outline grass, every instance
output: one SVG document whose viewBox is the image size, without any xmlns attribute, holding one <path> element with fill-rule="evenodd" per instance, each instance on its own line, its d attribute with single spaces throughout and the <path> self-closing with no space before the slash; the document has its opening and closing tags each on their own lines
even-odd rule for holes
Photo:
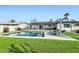
<svg viewBox="0 0 79 59">
<path fill-rule="evenodd" d="M 79 41 L 78 40 L 76 41 L 62 40 L 54 40 L 40 39 L 26 38 L 16 38 L 4 37 L 0 37 L 0 52 L 4 53 L 9 52 L 7 51 L 11 48 L 11 44 L 14 44 L 15 46 L 21 48 L 19 49 L 23 49 L 18 45 L 26 43 L 30 45 L 34 50 L 35 51 L 37 51 L 41 53 L 52 53 L 52 52 L 56 53 L 60 53 L 69 52 L 67 53 L 71 52 L 69 53 L 75 52 L 79 52 Z M 28 47 L 27 49 L 29 49 Z"/>
<path fill-rule="evenodd" d="M 74 34 L 69 32 L 64 32 L 64 34 L 76 39 L 79 40 L 79 35 L 78 34 Z"/>
</svg>

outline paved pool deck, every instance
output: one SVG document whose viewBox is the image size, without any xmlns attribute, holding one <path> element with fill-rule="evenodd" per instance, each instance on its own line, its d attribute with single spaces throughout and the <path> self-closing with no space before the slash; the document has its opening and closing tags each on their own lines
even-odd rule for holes
<svg viewBox="0 0 79 59">
<path fill-rule="evenodd" d="M 47 35 L 44 36 L 46 37 L 33 37 L 21 36 L 0 36 L 1 37 L 6 37 L 19 38 L 30 38 L 41 39 L 45 39 L 58 40 L 76 40 L 74 39 L 68 38 L 59 36 Z"/>
</svg>

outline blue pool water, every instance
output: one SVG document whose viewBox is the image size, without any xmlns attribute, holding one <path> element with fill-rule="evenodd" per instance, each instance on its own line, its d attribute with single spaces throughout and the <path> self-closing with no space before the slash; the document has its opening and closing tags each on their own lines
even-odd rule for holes
<svg viewBox="0 0 79 59">
<path fill-rule="evenodd" d="M 36 36 L 42 36 L 42 32 L 17 32 L 19 33 L 13 33 L 8 35 L 11 36 L 33 36 L 31 37 Z"/>
</svg>

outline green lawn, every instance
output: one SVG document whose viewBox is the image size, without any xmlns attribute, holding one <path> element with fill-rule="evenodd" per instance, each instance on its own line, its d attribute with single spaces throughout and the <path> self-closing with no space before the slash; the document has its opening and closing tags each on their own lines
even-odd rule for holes
<svg viewBox="0 0 79 59">
<path fill-rule="evenodd" d="M 47 53 L 46 52 L 50 53 L 55 52 L 64 52 L 62 53 L 67 52 L 79 52 L 79 41 L 78 40 L 76 41 L 62 40 L 53 40 L 39 39 L 25 38 L 14 38 L 4 37 L 0 37 L 0 52 L 8 52 L 9 48 L 10 48 L 11 44 L 15 44 L 17 47 L 21 47 L 19 45 L 22 44 L 26 43 L 30 45 L 32 47 L 33 47 L 34 50 L 39 52 L 42 53 L 40 52 L 45 53 L 43 52 Z M 22 49 L 23 48 L 21 48 L 21 49 Z"/>
<path fill-rule="evenodd" d="M 64 32 L 64 34 L 70 36 L 71 37 L 79 40 L 79 35 L 78 34 L 74 34 L 69 32 Z"/>
</svg>

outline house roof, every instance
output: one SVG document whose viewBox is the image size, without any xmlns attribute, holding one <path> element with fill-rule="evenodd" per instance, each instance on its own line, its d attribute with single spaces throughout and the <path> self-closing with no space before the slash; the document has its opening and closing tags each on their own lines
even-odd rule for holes
<svg viewBox="0 0 79 59">
<path fill-rule="evenodd" d="M 43 24 L 41 25 L 45 24 L 44 25 L 56 24 L 56 22 L 33 22 L 35 23 L 30 23 L 30 25 L 38 25 Z"/>
<path fill-rule="evenodd" d="M 61 23 L 79 23 L 79 21 L 64 21 Z M 56 22 L 59 23 L 61 22 Z"/>
<path fill-rule="evenodd" d="M 7 25 L 11 24 L 18 25 L 20 23 L 0 23 L 2 25 L 9 24 Z"/>
<path fill-rule="evenodd" d="M 4 22 L 0 23 L 2 25 L 18 25 L 23 23 L 28 24 L 25 22 L 17 22 L 13 23 L 7 22 Z"/>
<path fill-rule="evenodd" d="M 31 25 L 48 25 L 53 24 L 51 25 L 55 24 L 60 23 L 60 21 L 56 22 L 58 21 L 51 22 L 47 21 L 48 22 L 38 22 L 28 23 Z M 64 21 L 61 23 L 79 23 L 79 21 Z"/>
</svg>

